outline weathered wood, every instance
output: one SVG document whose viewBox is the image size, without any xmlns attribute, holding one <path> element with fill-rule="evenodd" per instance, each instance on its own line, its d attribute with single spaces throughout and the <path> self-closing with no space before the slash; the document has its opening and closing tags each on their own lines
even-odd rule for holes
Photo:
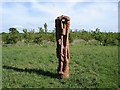
<svg viewBox="0 0 120 90">
<path fill-rule="evenodd" d="M 69 53 L 69 38 L 68 40 L 69 34 L 70 20 L 71 19 L 67 16 L 62 15 L 62 16 L 57 17 L 57 19 L 55 21 L 56 32 L 56 36 L 57 48 L 56 49 L 57 57 L 59 61 L 58 70 L 57 69 L 59 77 L 62 78 L 68 78 L 69 76 L 69 56 L 70 58 Z"/>
</svg>

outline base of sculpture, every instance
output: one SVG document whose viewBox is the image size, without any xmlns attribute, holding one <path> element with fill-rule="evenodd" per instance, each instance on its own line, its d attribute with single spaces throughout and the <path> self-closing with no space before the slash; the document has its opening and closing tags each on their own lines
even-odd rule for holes
<svg viewBox="0 0 120 90">
<path fill-rule="evenodd" d="M 61 79 L 68 79 L 69 77 L 69 75 L 62 74 L 58 74 L 58 78 Z"/>
<path fill-rule="evenodd" d="M 68 66 L 66 70 L 67 71 L 61 72 L 60 70 L 56 70 L 58 71 L 58 78 L 63 79 L 68 79 L 69 77 L 69 71 L 68 73 L 69 69 Z M 58 68 L 59 68 L 59 67 L 58 66 Z"/>
</svg>

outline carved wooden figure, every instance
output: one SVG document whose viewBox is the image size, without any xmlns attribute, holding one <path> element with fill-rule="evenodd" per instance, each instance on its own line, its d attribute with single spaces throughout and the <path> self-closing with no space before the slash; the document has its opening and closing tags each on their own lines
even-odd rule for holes
<svg viewBox="0 0 120 90">
<path fill-rule="evenodd" d="M 59 77 L 62 78 L 68 78 L 69 76 L 69 56 L 70 58 L 69 53 L 69 38 L 68 40 L 69 34 L 70 20 L 71 19 L 67 16 L 62 15 L 62 16 L 57 17 L 56 21 L 55 19 L 56 34 L 56 38 L 57 46 L 56 50 L 57 54 L 57 57 L 59 61 L 58 70 L 57 69 Z"/>
</svg>

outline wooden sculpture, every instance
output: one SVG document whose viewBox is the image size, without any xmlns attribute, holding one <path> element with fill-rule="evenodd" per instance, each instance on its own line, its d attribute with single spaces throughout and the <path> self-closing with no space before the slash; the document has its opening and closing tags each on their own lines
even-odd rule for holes
<svg viewBox="0 0 120 90">
<path fill-rule="evenodd" d="M 61 78 L 68 78 L 69 76 L 69 56 L 70 58 L 69 53 L 69 38 L 68 40 L 69 34 L 70 20 L 71 19 L 67 16 L 62 15 L 62 16 L 57 17 L 56 21 L 55 19 L 56 34 L 56 38 L 57 46 L 56 50 L 57 54 L 57 57 L 59 61 L 58 70 L 57 69 L 58 73 L 58 76 Z"/>
</svg>

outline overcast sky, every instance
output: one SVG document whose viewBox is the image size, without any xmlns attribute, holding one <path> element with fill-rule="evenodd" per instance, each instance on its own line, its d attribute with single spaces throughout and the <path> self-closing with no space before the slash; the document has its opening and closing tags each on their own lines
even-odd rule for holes
<svg viewBox="0 0 120 90">
<path fill-rule="evenodd" d="M 70 28 L 74 30 L 76 29 L 81 30 L 79 29 L 84 29 L 88 31 L 93 30 L 96 28 L 100 28 L 102 30 L 100 31 L 113 32 L 118 32 L 118 0 L 95 0 L 65 0 L 60 0 L 59 2 L 56 0 L 49 0 L 49 2 L 46 0 L 38 0 L 40 1 L 34 0 L 29 0 L 29 2 L 25 0 L 22 1 L 22 2 L 19 0 L 15 0 L 14 2 L 10 0 L 5 0 L 1 2 L 0 5 L 2 4 L 2 10 L 0 10 L 0 13 L 2 16 L 0 19 L 2 19 L 2 27 L 0 27 L 0 28 L 2 31 L 0 32 L 8 32 L 10 27 L 14 27 L 18 28 L 19 32 L 22 32 L 22 29 L 25 28 L 31 29 L 35 29 L 35 31 L 38 31 L 38 27 L 43 27 L 43 24 L 46 22 L 48 25 L 48 30 L 53 30 L 55 27 L 55 18 L 58 16 L 62 15 L 66 15 L 70 17 L 71 19 L 71 23 Z"/>
</svg>

